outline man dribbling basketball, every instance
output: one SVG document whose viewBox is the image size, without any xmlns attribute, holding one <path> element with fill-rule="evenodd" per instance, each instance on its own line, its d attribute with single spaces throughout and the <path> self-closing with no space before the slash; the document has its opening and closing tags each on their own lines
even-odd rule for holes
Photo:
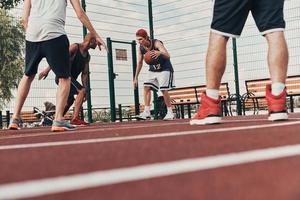
<svg viewBox="0 0 300 200">
<path fill-rule="evenodd" d="M 149 67 L 148 79 L 144 83 L 144 100 L 145 106 L 144 111 L 137 117 L 140 119 L 147 119 L 151 118 L 150 112 L 151 90 L 152 87 L 155 90 L 159 90 L 162 92 L 167 109 L 167 113 L 163 120 L 174 120 L 174 114 L 172 108 L 168 91 L 169 90 L 175 87 L 174 84 L 173 74 L 174 72 L 172 65 L 170 61 L 170 56 L 168 52 L 161 41 L 154 39 L 150 39 L 147 33 L 144 29 L 139 29 L 136 33 L 136 38 L 141 47 L 138 50 L 138 63 L 134 81 L 133 80 L 134 87 L 137 87 L 138 81 L 138 77 L 142 67 L 144 57 L 147 52 L 150 52 L 150 55 L 155 64 L 153 65 L 150 64 Z"/>
</svg>

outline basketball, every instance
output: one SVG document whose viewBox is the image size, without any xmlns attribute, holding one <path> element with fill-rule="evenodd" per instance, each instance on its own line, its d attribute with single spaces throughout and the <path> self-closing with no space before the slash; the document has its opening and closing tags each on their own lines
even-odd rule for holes
<svg viewBox="0 0 300 200">
<path fill-rule="evenodd" d="M 152 52 L 150 51 L 149 51 L 145 53 L 144 58 L 145 62 L 150 65 L 155 65 L 159 63 L 158 60 L 159 59 L 156 59 L 152 58 L 150 53 Z"/>
</svg>

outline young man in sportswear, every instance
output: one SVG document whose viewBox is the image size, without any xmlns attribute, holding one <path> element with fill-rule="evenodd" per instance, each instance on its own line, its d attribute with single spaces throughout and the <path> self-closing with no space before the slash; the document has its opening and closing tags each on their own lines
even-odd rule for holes
<svg viewBox="0 0 300 200">
<path fill-rule="evenodd" d="M 175 116 L 172 110 L 172 106 L 170 101 L 170 97 L 167 91 L 174 87 L 174 79 L 173 75 L 174 71 L 172 65 L 170 61 L 170 56 L 167 50 L 161 41 L 154 39 L 150 39 L 147 33 L 144 29 L 139 29 L 136 33 L 136 38 L 140 46 L 138 49 L 138 63 L 134 81 L 133 80 L 134 87 L 137 87 L 139 74 L 143 65 L 143 59 L 145 54 L 149 51 L 151 52 L 151 57 L 159 62 L 155 65 L 149 65 L 148 79 L 144 83 L 144 100 L 145 106 L 144 111 L 137 117 L 143 119 L 151 118 L 150 112 L 151 90 L 152 87 L 155 90 L 159 90 L 163 93 L 164 101 L 167 107 L 167 113 L 163 120 L 173 120 Z"/>
<path fill-rule="evenodd" d="M 66 105 L 64 111 L 64 115 L 68 111 L 75 101 L 73 117 L 71 121 L 71 125 L 81 126 L 88 125 L 88 123 L 80 119 L 79 115 L 82 105 L 85 100 L 86 94 L 86 89 L 88 77 L 90 57 L 90 55 L 88 51 L 90 48 L 95 49 L 97 45 L 94 39 L 89 32 L 85 37 L 84 41 L 80 44 L 76 43 L 71 45 L 69 49 L 71 69 L 71 81 L 70 90 Z M 49 66 L 43 70 L 39 75 L 39 80 L 44 79 L 47 77 L 52 67 Z M 81 77 L 82 85 L 76 80 L 81 73 Z M 56 78 L 57 85 L 59 82 L 58 78 Z M 76 94 L 76 100 L 74 97 Z"/>
<path fill-rule="evenodd" d="M 269 116 L 269 120 L 284 120 L 288 119 L 286 103 L 286 93 L 285 82 L 287 74 L 288 58 L 288 50 L 284 34 L 285 24 L 283 14 L 284 0 L 233 0 L 229 1 L 223 0 L 214 0 L 214 9 L 209 42 L 206 60 L 206 80 L 207 90 L 201 97 L 201 106 L 197 114 L 191 119 L 190 124 L 213 124 L 221 122 L 221 101 L 219 95 L 219 89 L 222 77 L 224 73 L 226 64 L 226 47 L 229 37 L 239 37 L 242 31 L 250 10 L 261 35 L 266 38 L 268 45 L 268 63 L 272 84 L 266 86 L 266 97 L 268 104 Z"/>
<path fill-rule="evenodd" d="M 31 84 L 37 72 L 38 66 L 42 58 L 46 58 L 53 71 L 59 80 L 59 85 L 56 96 L 56 109 L 55 118 L 51 130 L 55 132 L 69 130 L 74 130 L 75 127 L 64 120 L 63 114 L 70 88 L 70 77 L 69 54 L 69 42 L 64 28 L 66 15 L 67 0 L 25 0 L 22 20 L 26 31 L 25 73 L 18 87 L 17 98 L 12 122 L 9 127 L 9 129 L 18 130 L 21 122 L 20 114 L 24 103 L 29 92 Z M 106 48 L 105 43 L 97 33 L 93 27 L 87 16 L 81 7 L 79 0 L 69 0 L 78 18 L 87 29 L 91 32 L 92 36 L 96 38 L 96 42 L 100 49 L 101 45 Z"/>
</svg>

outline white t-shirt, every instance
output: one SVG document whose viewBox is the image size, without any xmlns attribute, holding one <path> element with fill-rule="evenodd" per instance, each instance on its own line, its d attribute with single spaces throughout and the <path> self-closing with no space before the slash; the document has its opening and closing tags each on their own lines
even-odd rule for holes
<svg viewBox="0 0 300 200">
<path fill-rule="evenodd" d="M 44 41 L 56 38 L 62 35 L 66 35 L 65 29 L 66 9 L 67 4 L 67 0 L 31 0 L 31 7 L 28 25 L 26 32 L 26 41 L 37 42 Z"/>
</svg>

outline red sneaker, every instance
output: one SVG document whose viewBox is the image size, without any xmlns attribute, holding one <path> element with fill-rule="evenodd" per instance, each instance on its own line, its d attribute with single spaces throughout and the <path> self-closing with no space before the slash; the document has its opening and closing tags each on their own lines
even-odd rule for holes
<svg viewBox="0 0 300 200">
<path fill-rule="evenodd" d="M 269 114 L 268 120 L 273 121 L 283 120 L 287 120 L 288 118 L 286 102 L 286 93 L 287 95 L 286 88 L 285 88 L 283 92 L 277 96 L 272 95 L 271 90 L 271 84 L 268 84 L 266 87 L 266 98 L 268 106 L 268 110 Z"/>
<path fill-rule="evenodd" d="M 206 95 L 205 91 L 201 96 L 201 105 L 198 111 L 194 117 L 190 120 L 190 124 L 193 125 L 197 125 L 214 124 L 221 123 L 221 99 L 216 100 L 206 96 Z"/>
<path fill-rule="evenodd" d="M 76 118 L 71 120 L 71 124 L 77 126 L 86 126 L 90 124 L 78 118 Z"/>
</svg>

